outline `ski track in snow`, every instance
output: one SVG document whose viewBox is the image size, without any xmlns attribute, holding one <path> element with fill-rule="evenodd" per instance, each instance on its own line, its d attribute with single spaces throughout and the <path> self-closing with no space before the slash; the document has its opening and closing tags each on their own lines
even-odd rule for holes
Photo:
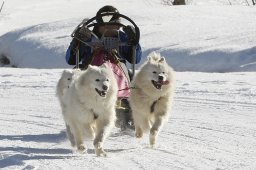
<svg viewBox="0 0 256 170">
<path fill-rule="evenodd" d="M 55 95 L 55 87 L 62 70 L 58 69 L 30 69 L 0 68 L 0 169 L 125 169 L 223 169 L 255 169 L 256 151 L 256 73 L 204 73 L 182 72 L 177 73 L 177 84 L 173 109 L 169 121 L 163 128 L 159 135 L 156 148 L 150 148 L 148 142 L 148 134 L 144 135 L 142 139 L 136 139 L 132 131 L 121 132 L 115 127 L 110 137 L 106 138 L 105 149 L 108 153 L 107 158 L 95 156 L 92 141 L 86 141 L 88 148 L 88 154 L 81 155 L 72 149 L 65 136 L 64 125 L 59 104 Z"/>
</svg>

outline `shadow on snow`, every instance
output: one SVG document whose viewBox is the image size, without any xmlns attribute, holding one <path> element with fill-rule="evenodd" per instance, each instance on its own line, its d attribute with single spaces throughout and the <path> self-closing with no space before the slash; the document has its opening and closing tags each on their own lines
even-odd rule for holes
<svg viewBox="0 0 256 170">
<path fill-rule="evenodd" d="M 5 139 L 13 141 L 17 141 L 17 140 L 21 141 L 32 142 L 43 142 L 54 143 L 58 143 L 62 141 L 66 140 L 66 136 L 65 131 L 61 131 L 60 133 L 56 134 L 47 134 L 31 135 L 0 135 L 0 140 L 5 140 Z"/>
<path fill-rule="evenodd" d="M 68 149 L 63 149 L 41 148 L 37 148 L 23 147 L 15 146 L 13 147 L 0 147 L 1 156 L 0 161 L 0 169 L 5 167 L 23 165 L 25 160 L 29 160 L 48 159 L 64 159 L 68 158 L 66 154 L 72 154 L 73 152 L 72 150 Z M 11 144 L 12 142 L 10 141 L 18 141 L 16 140 L 27 142 L 43 142 L 54 143 L 58 143 L 65 140 L 66 136 L 64 131 L 59 132 L 61 133 L 55 134 L 51 134 L 29 135 L 0 135 L 0 140 L 9 140 Z M 61 154 L 65 154 L 63 156 L 59 155 Z"/>
</svg>

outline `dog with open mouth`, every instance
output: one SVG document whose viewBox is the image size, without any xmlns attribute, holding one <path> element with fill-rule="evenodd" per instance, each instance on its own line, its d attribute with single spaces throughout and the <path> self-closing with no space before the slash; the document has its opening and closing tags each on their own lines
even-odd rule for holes
<svg viewBox="0 0 256 170">
<path fill-rule="evenodd" d="M 135 135 L 137 138 L 141 138 L 145 132 L 150 132 L 149 139 L 150 144 L 153 148 L 155 145 L 157 136 L 160 130 L 163 125 L 168 119 L 171 109 L 174 91 L 175 86 L 174 73 L 173 69 L 168 65 L 164 57 L 157 53 L 153 52 L 148 56 L 148 60 L 142 65 L 136 74 L 134 79 L 132 83 L 134 88 L 131 90 L 131 94 L 129 98 L 130 105 L 132 110 L 132 115 L 134 120 L 135 130 Z"/>
<path fill-rule="evenodd" d="M 105 139 L 108 135 L 114 125 L 116 117 L 115 104 L 116 104 L 118 88 L 116 80 L 113 73 L 109 67 L 103 65 L 99 67 L 90 65 L 85 71 L 81 71 L 77 77 L 73 80 L 69 87 L 64 94 L 62 98 L 63 105 L 61 104 L 64 120 L 68 127 L 67 132 L 70 131 L 72 138 L 69 139 L 72 145 L 77 147 L 78 151 L 82 152 L 82 153 L 86 152 L 86 146 L 84 143 L 84 139 L 93 139 L 93 143 L 95 148 L 95 152 L 97 156 L 106 156 L 106 153 L 103 148 L 103 144 Z"/>
</svg>

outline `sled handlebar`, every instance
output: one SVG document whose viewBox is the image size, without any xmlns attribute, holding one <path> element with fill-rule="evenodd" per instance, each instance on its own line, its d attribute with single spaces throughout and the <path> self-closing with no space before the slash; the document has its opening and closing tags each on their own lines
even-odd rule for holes
<svg viewBox="0 0 256 170">
<path fill-rule="evenodd" d="M 84 26 L 87 26 L 88 28 L 94 26 L 103 24 L 106 25 L 115 25 L 123 27 L 124 27 L 128 26 L 118 22 L 113 22 L 109 21 L 111 22 L 96 23 L 92 23 L 94 20 L 95 22 L 97 18 L 100 17 L 111 15 L 115 16 L 117 18 L 122 18 L 130 22 L 133 26 L 135 30 L 135 38 L 136 42 L 139 42 L 140 36 L 140 30 L 138 26 L 137 26 L 133 20 L 126 16 L 122 14 L 118 14 L 110 12 L 109 13 L 101 14 L 92 18 L 88 20 L 84 23 Z"/>
<path fill-rule="evenodd" d="M 101 25 L 115 25 L 119 26 L 123 28 L 129 25 L 130 24 L 125 25 L 119 22 L 107 22 L 97 23 L 97 18 L 100 17 L 111 15 L 115 16 L 117 18 L 124 19 L 130 23 L 131 23 L 134 28 L 135 34 L 135 42 L 139 42 L 140 38 L 140 30 L 133 20 L 126 16 L 122 14 L 113 13 L 109 12 L 110 13 L 101 14 L 90 19 L 82 21 L 76 28 L 70 36 L 78 40 L 88 46 L 93 47 L 103 47 L 104 45 L 100 39 L 94 34 L 92 30 L 88 29 L 91 27 L 93 27 Z M 83 27 L 87 29 L 87 33 L 95 37 L 98 41 L 96 42 L 88 42 L 84 41 L 78 37 L 77 38 L 76 33 L 80 31 L 82 27 Z M 133 53 L 132 56 L 132 77 L 133 77 L 135 73 L 135 69 L 136 51 L 136 45 L 132 45 Z M 121 46 L 131 46 L 131 44 L 126 43 L 122 42 L 119 42 L 118 45 Z"/>
<path fill-rule="evenodd" d="M 100 25 L 116 25 L 122 27 L 124 27 L 129 26 L 118 22 L 109 22 L 97 23 L 93 21 L 96 21 L 97 17 L 101 17 L 109 15 L 114 15 L 119 18 L 123 18 L 128 21 L 132 24 L 135 30 L 135 42 L 139 42 L 140 36 L 140 31 L 139 27 L 135 24 L 135 22 L 128 17 L 122 14 L 111 13 L 107 13 L 105 14 L 101 14 L 92 18 L 87 20 L 88 21 L 84 21 L 78 25 L 76 29 L 72 32 L 71 37 L 75 38 L 79 40 L 75 35 L 82 27 L 85 27 L 89 29 L 90 27 L 94 27 Z M 95 34 L 94 37 L 97 37 Z M 93 34 L 92 32 L 91 30 L 91 34 Z"/>
</svg>

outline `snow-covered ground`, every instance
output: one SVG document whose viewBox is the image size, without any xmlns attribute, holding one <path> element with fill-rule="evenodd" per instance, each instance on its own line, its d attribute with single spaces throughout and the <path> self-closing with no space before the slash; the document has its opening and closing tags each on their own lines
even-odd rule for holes
<svg viewBox="0 0 256 170">
<path fill-rule="evenodd" d="M 94 16 L 97 10 L 105 4 L 113 4 L 118 8 L 120 12 L 128 16 L 134 20 L 141 29 L 141 43 L 143 50 L 143 61 L 149 52 L 155 50 L 166 56 L 169 63 L 173 66 L 176 71 L 226 72 L 241 71 L 256 71 L 256 22 L 255 18 L 256 14 L 255 6 L 238 5 L 225 5 L 227 1 L 217 1 L 219 5 L 210 1 L 198 0 L 187 6 L 170 6 L 162 5 L 161 0 L 127 0 L 122 2 L 111 0 L 107 1 L 103 0 L 97 0 L 97 3 L 91 0 L 78 0 L 74 2 L 67 0 L 47 0 L 34 2 L 34 0 L 7 0 L 1 13 L 0 24 L 0 55 L 3 54 L 9 57 L 12 66 L 26 68 L 66 68 L 71 67 L 66 64 L 64 59 L 65 53 L 71 39 L 70 35 L 76 26 L 85 18 L 89 18 Z M 89 7 L 85 7 L 89 4 L 96 4 Z M 238 0 L 231 2 L 237 4 Z"/>
<path fill-rule="evenodd" d="M 62 70 L 58 69 L 32 69 L 0 68 L 0 104 L 0 169 L 107 169 L 173 169 L 215 169 L 256 169 L 256 163 L 256 79 L 255 73 L 195 73 L 191 72 L 177 73 L 177 86 L 173 109 L 168 123 L 164 127 L 158 138 L 158 143 L 155 149 L 150 149 L 147 134 L 141 140 L 135 138 L 132 131 L 121 132 L 116 127 L 105 143 L 105 147 L 108 154 L 108 158 L 96 157 L 91 140 L 86 142 L 89 148 L 88 154 L 73 153 L 64 132 L 64 126 L 58 101 L 55 96 L 55 86 Z"/>
<path fill-rule="evenodd" d="M 191 0 L 188 6 L 164 6 L 160 0 L 128 0 L 124 1 L 110 0 L 43 0 L 7 0 L 0 14 L 0 56 L 7 56 L 12 64 L 0 68 L 0 169 L 138 169 L 198 169 L 202 170 L 209 169 L 215 170 L 226 169 L 256 169 L 256 41 L 256 7 L 246 5 L 252 1 L 236 0 Z M 158 138 L 158 143 L 155 149 L 150 149 L 147 134 L 141 139 L 135 139 L 133 131 L 120 132 L 116 127 L 107 139 L 105 145 L 108 157 L 96 157 L 91 141 L 86 142 L 89 147 L 88 154 L 82 154 L 74 152 L 65 136 L 65 128 L 61 113 L 59 104 L 55 95 L 55 87 L 63 68 L 72 68 L 65 63 L 64 57 L 65 52 L 71 39 L 69 35 L 77 24 L 84 18 L 94 16 L 97 10 L 105 4 L 115 5 L 121 13 L 127 15 L 137 23 L 141 30 L 141 43 L 143 50 L 143 62 L 149 52 L 156 50 L 165 56 L 170 65 L 174 67 L 177 72 L 177 86 L 175 93 L 174 104 L 169 121 L 164 127 Z M 15 66 L 19 68 L 12 68 L 8 66 Z"/>
</svg>

